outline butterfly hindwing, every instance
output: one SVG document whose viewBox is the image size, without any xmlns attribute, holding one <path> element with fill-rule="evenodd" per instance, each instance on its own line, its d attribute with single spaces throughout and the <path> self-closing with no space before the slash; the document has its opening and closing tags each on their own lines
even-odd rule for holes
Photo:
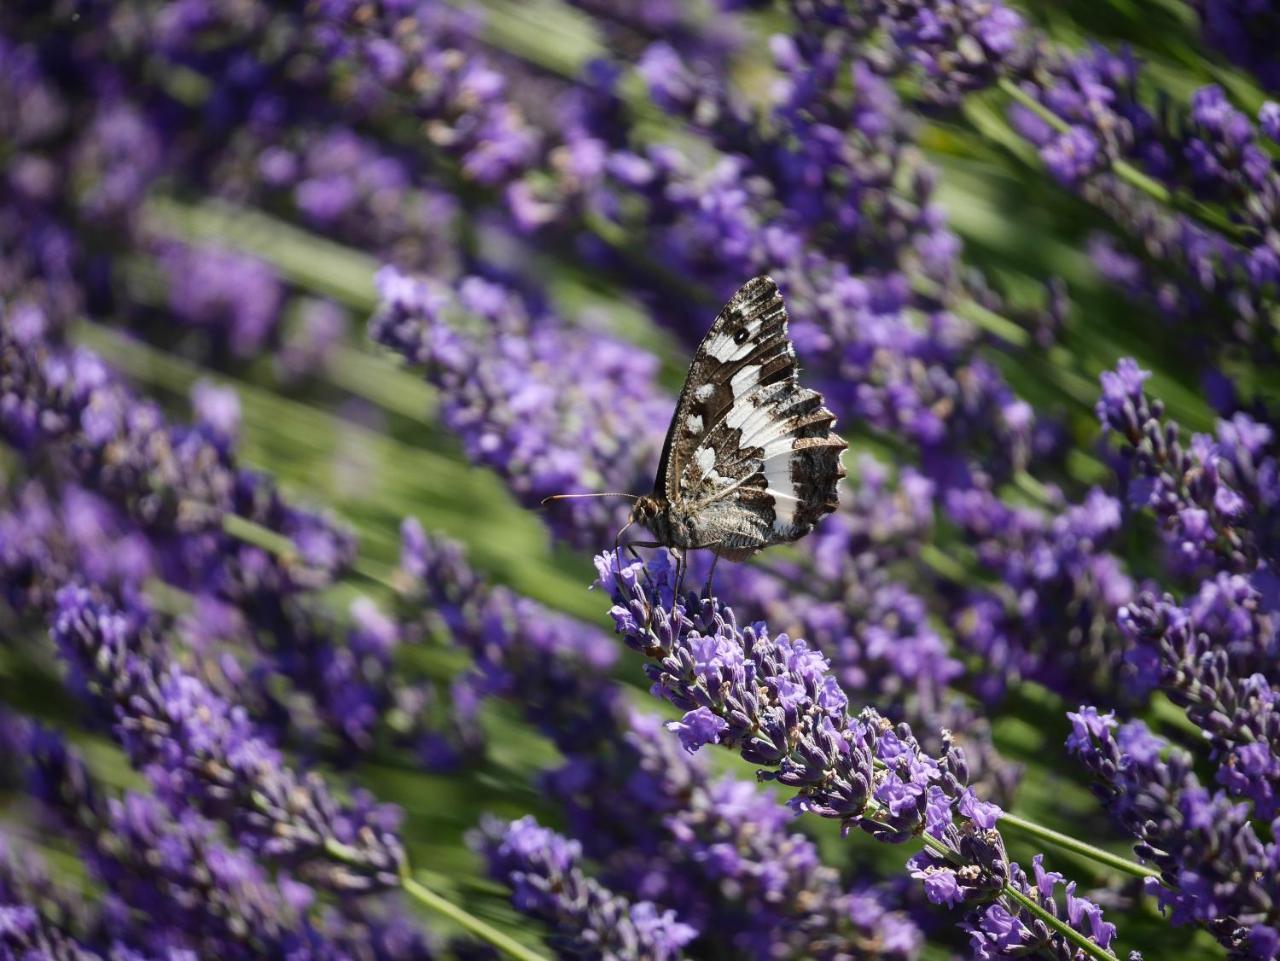
<svg viewBox="0 0 1280 961">
<path fill-rule="evenodd" d="M 795 540 L 807 533 L 822 515 L 836 509 L 836 482 L 844 474 L 839 458 L 846 444 L 831 431 L 835 420 L 817 392 L 799 386 L 795 354 L 788 335 L 786 310 L 776 284 L 765 276 L 745 283 L 717 318 L 695 356 L 668 435 L 654 493 L 664 493 L 674 515 L 692 522 L 700 546 L 712 547 L 725 556 L 746 556 L 772 543 Z"/>
</svg>

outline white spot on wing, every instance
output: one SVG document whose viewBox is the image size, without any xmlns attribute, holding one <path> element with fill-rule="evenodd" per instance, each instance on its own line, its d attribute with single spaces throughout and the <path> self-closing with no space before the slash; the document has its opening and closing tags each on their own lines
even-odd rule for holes
<svg viewBox="0 0 1280 961">
<path fill-rule="evenodd" d="M 689 432 L 693 434 L 697 434 L 701 432 L 703 428 L 703 418 L 699 415 L 692 415 L 686 418 L 686 426 Z"/>
<path fill-rule="evenodd" d="M 710 398 L 714 392 L 715 388 L 715 383 L 708 382 L 701 385 L 694 390 L 693 395 L 695 401 L 704 402 Z"/>
<path fill-rule="evenodd" d="M 715 469 L 716 459 L 715 451 L 709 447 L 699 447 L 695 454 L 695 459 L 698 467 L 703 476 L 707 475 Z"/>
</svg>

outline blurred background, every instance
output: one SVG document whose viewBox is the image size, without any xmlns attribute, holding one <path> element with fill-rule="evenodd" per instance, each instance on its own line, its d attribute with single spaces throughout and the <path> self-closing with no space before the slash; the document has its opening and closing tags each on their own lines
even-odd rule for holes
<svg viewBox="0 0 1280 961">
<path fill-rule="evenodd" d="M 1193 596 L 1205 570 L 1170 557 L 1095 415 L 1100 375 L 1133 356 L 1185 437 L 1245 411 L 1260 426 L 1276 401 L 1277 149 L 1280 14 L 1249 3 L 701 3 L 313 1 L 292 9 L 250 0 L 15 3 L 0 11 L 0 308 L 4 311 L 1 697 L 5 703 L 7 898 L 35 903 L 86 951 L 301 956 L 325 938 L 352 957 L 483 957 L 493 950 L 454 920 L 303 868 L 210 827 L 245 863 L 195 880 L 201 849 L 173 806 L 130 815 L 124 798 L 166 796 L 102 697 L 111 680 L 67 659 L 68 635 L 88 620 L 60 588 L 77 583 L 114 597 L 127 629 L 154 632 L 171 663 L 241 710 L 283 764 L 320 772 L 347 804 L 397 806 L 399 835 L 418 879 L 486 924 L 547 955 L 595 957 L 531 895 L 511 903 L 517 845 L 503 824 L 527 815 L 581 843 L 583 870 L 628 905 L 649 900 L 698 930 L 683 950 L 702 958 L 972 957 L 951 912 L 928 904 L 902 866 L 909 852 L 785 810 L 730 751 L 687 756 L 651 716 L 676 716 L 648 694 L 640 657 L 616 642 L 591 561 L 624 522 L 629 502 L 591 499 L 537 509 L 549 493 L 649 490 L 670 411 L 695 347 L 729 293 L 754 274 L 771 273 L 787 297 L 804 382 L 823 391 L 849 444 L 843 509 L 807 541 L 719 571 L 716 587 L 738 611 L 817 642 L 853 701 L 910 724 L 931 751 L 954 729 L 985 798 L 1126 856 L 1133 844 L 1110 822 L 1066 748 L 1068 712 L 1091 703 L 1196 749 L 1201 732 L 1166 695 L 1116 613 L 1143 589 Z M 1208 932 L 1171 927 L 1139 883 L 1058 848 L 1048 858 L 1120 926 L 1118 950 L 1153 958 L 1226 956 Z M 159 877 L 125 855 L 148 845 L 171 852 Z M 1009 834 L 1010 854 L 1026 865 L 1043 844 Z"/>
</svg>

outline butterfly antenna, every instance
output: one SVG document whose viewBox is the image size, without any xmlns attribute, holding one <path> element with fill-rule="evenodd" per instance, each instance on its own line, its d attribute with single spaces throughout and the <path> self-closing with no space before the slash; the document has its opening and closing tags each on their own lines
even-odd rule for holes
<svg viewBox="0 0 1280 961">
<path fill-rule="evenodd" d="M 622 497 L 629 498 L 633 500 L 639 500 L 641 495 L 623 492 L 599 492 L 597 493 L 576 493 L 551 495 L 542 499 L 539 506 L 546 506 L 555 501 L 567 499 L 602 497 Z"/>
</svg>

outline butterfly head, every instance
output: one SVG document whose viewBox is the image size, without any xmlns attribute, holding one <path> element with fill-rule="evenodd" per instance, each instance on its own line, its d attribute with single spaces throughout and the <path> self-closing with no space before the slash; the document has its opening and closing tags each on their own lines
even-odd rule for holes
<svg viewBox="0 0 1280 961">
<path fill-rule="evenodd" d="M 646 495 L 638 499 L 630 515 L 629 522 L 642 526 L 651 532 L 657 542 L 666 546 L 684 548 L 696 546 L 695 532 L 692 526 L 692 518 L 679 516 L 669 501 L 658 496 Z"/>
<path fill-rule="evenodd" d="M 630 516 L 631 522 L 649 527 L 657 517 L 664 513 L 664 507 L 656 497 L 648 495 L 637 498 Z"/>
</svg>

